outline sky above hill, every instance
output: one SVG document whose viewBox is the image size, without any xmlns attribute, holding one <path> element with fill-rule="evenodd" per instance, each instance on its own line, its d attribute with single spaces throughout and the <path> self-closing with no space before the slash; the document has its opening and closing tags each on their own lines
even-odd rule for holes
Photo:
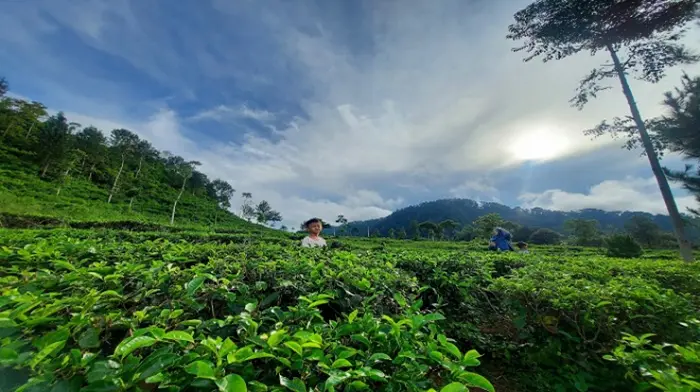
<svg viewBox="0 0 700 392">
<path fill-rule="evenodd" d="M 527 0 L 358 1 L 148 0 L 0 0 L 0 74 L 9 80 L 12 93 L 45 103 L 51 110 L 63 110 L 70 120 L 109 131 L 114 128 L 128 128 L 152 142 L 154 146 L 202 162 L 201 172 L 230 182 L 238 192 L 232 205 L 240 205 L 240 192 L 251 192 L 255 200 L 267 199 L 293 227 L 310 215 L 331 219 L 340 213 L 352 220 L 377 218 L 403 206 L 440 198 L 463 197 L 520 206 L 568 210 L 589 208 L 666 212 L 645 156 L 619 148 L 622 143 L 604 138 L 592 141 L 580 132 L 607 118 L 627 115 L 629 110 L 617 83 L 580 112 L 568 105 L 580 78 L 606 57 L 583 55 L 552 63 L 522 62 L 522 54 L 509 50 L 517 44 L 504 38 L 514 13 L 527 4 Z M 661 115 L 663 94 L 679 83 L 682 69 L 674 69 L 659 85 L 631 82 L 644 117 Z M 694 199 L 676 188 L 680 208 L 694 205 Z M 693 30 L 686 41 L 697 50 L 700 34 Z M 680 159 L 668 156 L 663 164 L 677 168 L 684 166 Z M 686 67 L 689 74 L 697 75 L 700 67 Z"/>
</svg>

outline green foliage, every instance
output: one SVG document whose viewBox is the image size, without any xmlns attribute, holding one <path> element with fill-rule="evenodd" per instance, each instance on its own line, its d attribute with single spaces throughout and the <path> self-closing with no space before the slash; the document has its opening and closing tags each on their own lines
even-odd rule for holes
<svg viewBox="0 0 700 392">
<path fill-rule="evenodd" d="M 700 391 L 700 342 L 692 342 L 686 345 L 671 344 L 667 342 L 660 344 L 653 344 L 654 334 L 646 334 L 639 336 L 625 334 L 620 343 L 611 354 L 603 357 L 607 360 L 618 363 L 627 369 L 626 377 L 633 380 L 637 383 L 637 390 L 657 390 L 669 392 L 683 391 L 687 392 Z M 681 323 L 689 328 L 688 333 L 698 338 L 700 322 L 694 320 L 690 323 Z"/>
<path fill-rule="evenodd" d="M 390 259 L 361 258 L 350 252 L 305 251 L 291 246 L 264 245 L 248 257 L 242 252 L 249 244 L 232 245 L 173 243 L 166 241 L 125 242 L 100 235 L 95 239 L 80 240 L 59 233 L 23 246 L 10 245 L 13 236 L 2 236 L 2 299 L 0 303 L 1 366 L 27 369 L 31 376 L 20 390 L 36 390 L 66 387 L 77 390 L 127 390 L 136 388 L 178 390 L 264 390 L 282 386 L 292 390 L 375 390 L 380 391 L 440 389 L 449 385 L 475 386 L 494 391 L 488 380 L 470 369 L 479 364 L 479 354 L 446 337 L 441 325 L 445 317 L 423 305 L 421 290 L 408 275 L 392 267 Z"/>
<path fill-rule="evenodd" d="M 543 228 L 537 230 L 530 236 L 529 240 L 532 244 L 541 245 L 555 245 L 561 243 L 561 235 L 553 230 Z"/>
<path fill-rule="evenodd" d="M 572 219 L 565 222 L 565 229 L 571 234 L 574 244 L 582 246 L 599 246 L 603 245 L 603 239 L 599 227 L 599 222 L 595 220 Z"/>
<path fill-rule="evenodd" d="M 478 238 L 486 239 L 491 237 L 493 230 L 497 227 L 505 226 L 504 225 L 506 222 L 500 215 L 495 213 L 484 215 L 478 218 L 473 222 L 473 226 Z"/>
<path fill-rule="evenodd" d="M 633 237 L 627 234 L 617 234 L 607 237 L 605 240 L 607 251 L 607 255 L 611 257 L 626 258 L 639 258 L 643 253 L 642 247 L 637 243 Z"/>
</svg>

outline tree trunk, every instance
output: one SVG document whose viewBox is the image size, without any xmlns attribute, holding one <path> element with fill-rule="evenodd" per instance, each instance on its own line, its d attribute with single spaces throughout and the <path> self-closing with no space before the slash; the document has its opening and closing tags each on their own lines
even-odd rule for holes
<svg viewBox="0 0 700 392">
<path fill-rule="evenodd" d="M 687 240 L 683 221 L 675 201 L 667 179 L 663 171 L 653 146 L 652 142 L 640 113 L 629 85 L 623 68 L 615 50 L 611 44 L 606 47 L 610 53 L 624 93 L 631 111 L 632 116 L 640 134 L 644 148 L 652 169 L 652 171 L 658 183 L 662 196 L 667 208 L 679 245 L 681 255 L 684 261 L 691 263 L 694 259 L 691 243 Z"/>
<path fill-rule="evenodd" d="M 14 118 L 8 125 L 3 133 L 3 138 L 7 135 L 11 127 L 14 125 L 15 121 Z"/>
<path fill-rule="evenodd" d="M 42 170 L 41 177 L 44 178 L 50 166 L 50 161 L 47 161 Z"/>
<path fill-rule="evenodd" d="M 176 207 L 181 197 L 184 192 L 187 179 L 186 177 L 183 181 L 183 182 L 182 186 L 177 198 L 174 203 L 171 216 L 170 224 L 173 225 L 174 223 L 174 219 L 175 215 Z"/>
<path fill-rule="evenodd" d="M 135 174 L 134 178 L 135 182 L 137 180 L 139 175 L 142 168 L 143 157 L 140 157 L 138 168 Z M 129 207 L 129 212 L 133 211 L 132 210 L 132 207 L 135 196 L 133 196 L 130 198 Z"/>
<path fill-rule="evenodd" d="M 108 204 L 110 203 L 117 188 L 118 182 L 119 179 L 123 169 L 125 161 L 125 155 L 122 154 L 122 156 L 121 165 L 117 175 L 115 178 L 112 189 L 111 190 L 108 199 Z"/>
<path fill-rule="evenodd" d="M 90 169 L 88 180 L 91 181 L 92 176 L 95 168 L 95 164 L 93 164 Z"/>
<path fill-rule="evenodd" d="M 26 135 L 25 134 L 25 139 L 29 139 L 28 138 L 30 135 L 32 130 L 36 123 L 36 121 L 34 121 L 30 127 Z"/>
<path fill-rule="evenodd" d="M 69 167 L 65 172 L 63 177 L 61 185 L 60 184 L 57 190 L 56 196 L 59 196 L 60 192 L 61 192 L 62 186 L 67 180 L 69 173 L 71 169 Z"/>
</svg>

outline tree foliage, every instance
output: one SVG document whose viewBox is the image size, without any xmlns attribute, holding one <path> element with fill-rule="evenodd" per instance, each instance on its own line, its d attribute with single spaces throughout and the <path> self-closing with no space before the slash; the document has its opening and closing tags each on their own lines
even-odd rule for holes
<svg viewBox="0 0 700 392">
<path fill-rule="evenodd" d="M 683 35 L 680 27 L 696 18 L 697 0 L 658 1 L 654 0 L 624 0 L 620 1 L 598 0 L 581 1 L 577 0 L 537 0 L 514 15 L 515 23 L 510 25 L 507 38 L 524 43 L 513 50 L 527 52 L 525 62 L 539 57 L 544 61 L 559 60 L 584 51 L 594 55 L 601 50 L 621 51 L 626 56 L 622 61 L 623 70 L 642 80 L 656 83 L 664 76 L 667 68 L 679 64 L 692 62 L 696 60 L 679 41 Z M 581 81 L 576 95 L 571 102 L 578 107 L 582 107 L 592 98 L 610 87 L 600 84 L 603 80 L 617 77 L 617 71 L 610 62 L 593 70 Z"/>
<path fill-rule="evenodd" d="M 660 244 L 663 237 L 663 233 L 658 225 L 653 222 L 648 216 L 635 216 L 630 219 L 625 226 L 627 233 L 639 243 L 648 248 L 654 247 Z"/>
<path fill-rule="evenodd" d="M 555 245 L 561 243 L 561 234 L 558 233 L 550 229 L 545 228 L 541 228 L 532 233 L 529 238 L 529 242 L 533 244 L 542 245 Z"/>
<path fill-rule="evenodd" d="M 129 210 L 134 206 L 141 211 L 151 211 L 154 202 L 172 206 L 169 215 L 173 221 L 178 202 L 182 202 L 184 193 L 216 203 L 222 210 L 230 209 L 234 188 L 225 181 L 219 179 L 211 181 L 204 173 L 197 170 L 198 163 L 167 152 L 160 152 L 147 141 L 128 129 L 101 130 L 89 124 L 85 127 L 70 121 L 62 112 L 47 117 L 46 107 L 40 103 L 5 96 L 6 82 L 0 78 L 0 156 L 11 157 L 17 162 L 25 162 L 27 167 L 38 167 L 37 174 L 47 181 L 55 183 L 56 194 L 60 195 L 70 180 L 78 178 L 91 183 L 104 190 L 105 201 L 111 203 L 115 201 L 128 202 Z M 252 206 L 252 194 L 243 192 L 245 201 Z M 165 194 L 174 195 L 170 200 L 162 200 Z M 273 214 L 268 222 L 274 221 L 278 217 Z M 139 205 L 140 198 L 145 205 Z M 254 214 L 245 216 L 254 218 Z"/>
<path fill-rule="evenodd" d="M 585 246 L 600 246 L 602 243 L 602 238 L 599 226 L 599 222 L 595 220 L 575 219 L 565 222 L 565 227 L 572 237 L 574 244 Z"/>
</svg>

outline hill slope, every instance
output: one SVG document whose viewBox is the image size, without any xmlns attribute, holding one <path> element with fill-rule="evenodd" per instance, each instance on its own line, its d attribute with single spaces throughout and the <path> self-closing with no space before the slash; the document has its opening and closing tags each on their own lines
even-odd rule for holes
<svg viewBox="0 0 700 392">
<path fill-rule="evenodd" d="M 654 215 L 642 212 L 610 212 L 594 209 L 586 209 L 574 212 L 553 211 L 540 208 L 526 209 L 518 207 L 513 208 L 497 203 L 480 203 L 467 199 L 444 199 L 423 203 L 398 210 L 385 218 L 368 221 L 354 222 L 349 224 L 351 231 L 354 227 L 361 233 L 366 233 L 368 227 L 371 232 L 377 230 L 384 235 L 391 229 L 397 230 L 404 229 L 408 230 L 413 221 L 422 222 L 428 221 L 437 223 L 446 220 L 453 220 L 463 225 L 469 224 L 481 216 L 492 213 L 497 213 L 504 219 L 527 227 L 547 228 L 557 231 L 562 231 L 565 221 L 578 218 L 597 220 L 603 230 L 608 231 L 623 229 L 626 222 L 634 216 L 646 216 L 650 218 L 665 231 L 671 231 L 672 227 L 668 216 L 660 215 Z"/>
</svg>

